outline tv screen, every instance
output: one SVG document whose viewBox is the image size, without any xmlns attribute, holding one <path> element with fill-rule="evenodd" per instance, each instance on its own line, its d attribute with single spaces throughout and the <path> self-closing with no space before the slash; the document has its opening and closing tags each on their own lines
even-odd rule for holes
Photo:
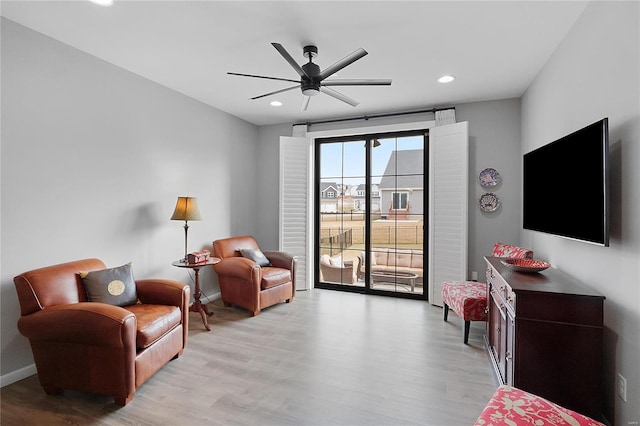
<svg viewBox="0 0 640 426">
<path fill-rule="evenodd" d="M 523 158 L 523 229 L 537 231 L 605 246 L 609 246 L 609 174 L 608 119 L 604 118 L 571 134 L 525 154 Z"/>
</svg>

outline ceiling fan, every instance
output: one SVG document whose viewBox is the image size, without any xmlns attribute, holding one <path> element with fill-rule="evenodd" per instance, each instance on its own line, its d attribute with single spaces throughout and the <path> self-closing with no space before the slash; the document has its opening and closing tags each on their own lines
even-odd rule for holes
<svg viewBox="0 0 640 426">
<path fill-rule="evenodd" d="M 308 63 L 300 66 L 280 43 L 270 43 L 294 69 L 300 75 L 300 80 L 239 73 L 227 72 L 231 75 L 266 79 L 298 83 L 294 86 L 274 91 L 251 98 L 253 100 L 300 88 L 304 96 L 302 107 L 303 112 L 307 109 L 311 97 L 321 92 L 355 107 L 360 103 L 345 95 L 330 88 L 329 86 L 352 86 L 391 85 L 391 79 L 326 79 L 369 53 L 361 48 L 323 70 L 317 64 L 313 63 L 313 59 L 318 53 L 318 48 L 312 45 L 304 46 L 303 55 L 309 59 Z"/>
</svg>

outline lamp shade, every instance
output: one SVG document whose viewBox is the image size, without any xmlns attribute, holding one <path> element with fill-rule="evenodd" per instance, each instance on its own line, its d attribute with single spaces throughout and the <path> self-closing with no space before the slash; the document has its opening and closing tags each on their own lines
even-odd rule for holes
<svg viewBox="0 0 640 426">
<path fill-rule="evenodd" d="M 195 221 L 202 220 L 199 208 L 197 202 L 197 198 L 193 197 L 178 197 L 175 209 L 171 218 L 171 220 L 176 220 Z"/>
</svg>

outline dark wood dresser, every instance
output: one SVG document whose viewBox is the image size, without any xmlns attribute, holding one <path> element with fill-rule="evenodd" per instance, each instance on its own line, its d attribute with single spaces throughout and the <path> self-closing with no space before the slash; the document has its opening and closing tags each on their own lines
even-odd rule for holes
<svg viewBox="0 0 640 426">
<path fill-rule="evenodd" d="M 501 263 L 500 258 L 484 257 L 487 263 L 488 319 L 485 339 L 488 352 L 500 384 L 507 384 L 538 395 L 565 407 L 597 419 L 602 418 L 602 387 L 603 313 L 604 297 L 573 278 L 553 268 L 537 273 L 516 272 Z"/>
</svg>

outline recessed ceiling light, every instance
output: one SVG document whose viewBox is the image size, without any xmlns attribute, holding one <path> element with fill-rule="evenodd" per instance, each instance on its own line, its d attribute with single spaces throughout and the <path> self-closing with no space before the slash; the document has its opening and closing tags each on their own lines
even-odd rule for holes
<svg viewBox="0 0 640 426">
<path fill-rule="evenodd" d="M 269 103 L 271 104 L 269 105 L 276 107 L 282 106 L 283 105 L 282 102 L 278 101 L 273 101 Z"/>
<path fill-rule="evenodd" d="M 451 75 L 444 75 L 438 79 L 438 82 L 443 83 L 447 83 L 451 82 L 455 80 L 455 77 Z"/>
<path fill-rule="evenodd" d="M 113 4 L 113 0 L 88 0 L 95 4 L 102 6 L 110 6 Z"/>
</svg>

